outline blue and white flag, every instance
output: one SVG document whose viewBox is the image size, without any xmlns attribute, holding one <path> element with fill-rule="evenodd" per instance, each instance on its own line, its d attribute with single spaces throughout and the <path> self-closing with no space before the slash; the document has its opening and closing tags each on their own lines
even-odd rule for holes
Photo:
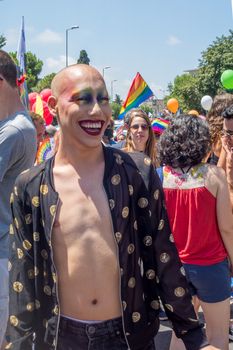
<svg viewBox="0 0 233 350">
<path fill-rule="evenodd" d="M 20 34 L 19 39 L 17 54 L 17 58 L 19 66 L 18 67 L 18 77 L 17 84 L 19 87 L 21 99 L 26 109 L 28 109 L 28 93 L 26 79 L 26 64 L 25 60 L 26 48 L 25 40 L 24 21 L 24 17 L 22 17 L 22 22 Z"/>
</svg>

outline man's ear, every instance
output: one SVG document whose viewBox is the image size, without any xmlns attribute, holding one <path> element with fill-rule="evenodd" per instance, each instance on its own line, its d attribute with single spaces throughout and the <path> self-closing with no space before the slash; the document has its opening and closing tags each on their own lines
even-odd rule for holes
<svg viewBox="0 0 233 350">
<path fill-rule="evenodd" d="M 55 98 L 52 94 L 48 99 L 48 101 L 47 102 L 50 113 L 55 117 L 57 116 L 57 112 L 56 108 L 57 102 L 56 96 Z"/>
</svg>

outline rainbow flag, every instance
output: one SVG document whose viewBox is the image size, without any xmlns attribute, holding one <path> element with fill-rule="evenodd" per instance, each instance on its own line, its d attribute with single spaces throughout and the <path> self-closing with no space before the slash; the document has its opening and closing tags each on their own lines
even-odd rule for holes
<svg viewBox="0 0 233 350">
<path fill-rule="evenodd" d="M 168 126 L 170 122 L 167 120 L 160 118 L 155 118 L 152 123 L 151 125 L 152 127 L 153 132 L 157 134 L 161 135 L 163 132 Z"/>
<path fill-rule="evenodd" d="M 143 102 L 153 95 L 153 93 L 145 81 L 139 73 L 137 73 L 136 76 L 133 81 L 130 88 L 126 99 L 120 111 L 119 117 L 117 118 L 122 119 L 127 112 L 132 108 L 136 108 L 137 107 Z"/>
<path fill-rule="evenodd" d="M 26 79 L 26 66 L 25 62 L 26 46 L 25 42 L 24 21 L 24 17 L 22 17 L 22 23 L 19 40 L 17 53 L 18 67 L 18 74 L 17 84 L 19 87 L 21 100 L 24 105 L 25 108 L 28 109 L 28 93 Z"/>
</svg>

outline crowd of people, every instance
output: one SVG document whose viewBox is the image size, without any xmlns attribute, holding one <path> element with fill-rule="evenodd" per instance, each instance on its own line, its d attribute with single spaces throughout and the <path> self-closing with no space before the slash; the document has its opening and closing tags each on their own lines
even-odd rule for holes
<svg viewBox="0 0 233 350">
<path fill-rule="evenodd" d="M 125 115 L 123 127 L 117 139 L 113 140 L 113 122 L 107 89 L 102 75 L 90 65 L 77 64 L 66 67 L 56 74 L 51 85 L 52 93 L 48 100 L 49 110 L 58 121 L 59 132 L 49 130 L 40 115 L 26 111 L 20 100 L 16 79 L 16 66 L 8 54 L 0 49 L 0 294 L 0 344 L 5 349 L 28 350 L 109 350 L 155 350 L 154 340 L 159 328 L 159 315 L 162 307 L 172 324 L 173 334 L 170 349 L 204 350 L 228 350 L 228 333 L 230 322 L 231 279 L 233 259 L 233 94 L 224 94 L 216 97 L 206 119 L 191 114 L 169 117 L 169 124 L 163 133 L 155 135 L 149 116 L 139 108 L 133 108 Z M 57 138 L 53 156 L 40 164 L 36 164 L 36 153 L 46 133 Z M 197 316 L 200 305 L 204 313 L 206 328 Z"/>
</svg>

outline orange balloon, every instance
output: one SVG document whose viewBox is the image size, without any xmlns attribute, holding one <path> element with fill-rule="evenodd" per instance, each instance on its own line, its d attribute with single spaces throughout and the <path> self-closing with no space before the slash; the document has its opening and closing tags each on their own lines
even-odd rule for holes
<svg viewBox="0 0 233 350">
<path fill-rule="evenodd" d="M 167 103 L 167 107 L 170 112 L 175 113 L 176 113 L 179 107 L 179 104 L 177 99 L 176 98 L 172 98 L 168 100 Z"/>
</svg>

